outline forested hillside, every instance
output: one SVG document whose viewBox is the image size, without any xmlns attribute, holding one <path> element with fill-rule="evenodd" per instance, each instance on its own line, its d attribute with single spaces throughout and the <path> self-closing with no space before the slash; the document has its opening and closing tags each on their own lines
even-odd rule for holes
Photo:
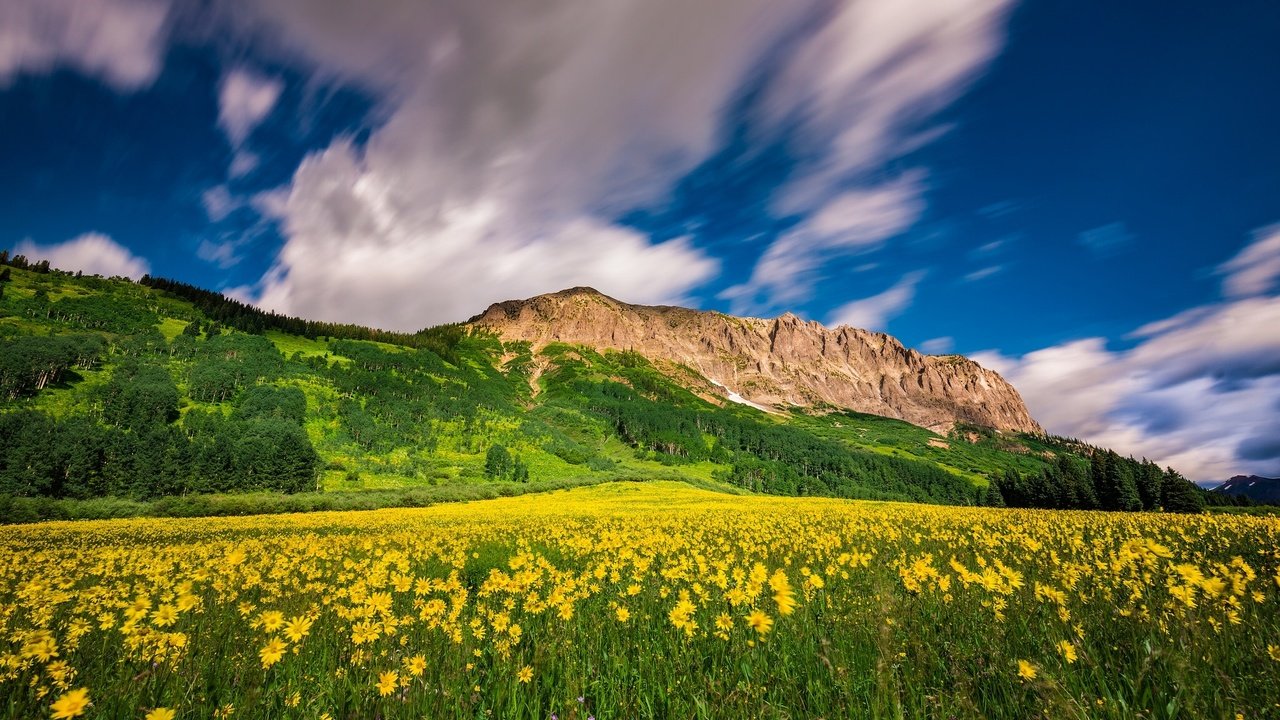
<svg viewBox="0 0 1280 720">
<path fill-rule="evenodd" d="M 370 490 L 661 477 L 682 478 L 760 493 L 1071 508 L 1195 510 L 1204 496 L 1173 471 L 1064 440 L 962 427 L 945 438 L 905 422 L 829 409 L 775 416 L 699 394 L 671 378 L 688 368 L 657 367 L 638 354 L 553 344 L 534 354 L 527 343 L 503 343 L 495 337 L 449 325 L 408 334 L 296 319 L 265 312 L 188 285 L 145 277 L 141 282 L 74 275 L 4 254 L 0 295 L 0 515 L 19 498 L 125 498 L 137 500 L 251 491 L 351 493 Z"/>
</svg>

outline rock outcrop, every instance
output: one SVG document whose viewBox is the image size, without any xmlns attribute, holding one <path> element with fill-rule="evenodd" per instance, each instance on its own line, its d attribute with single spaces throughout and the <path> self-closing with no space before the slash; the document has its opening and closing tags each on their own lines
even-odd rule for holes
<svg viewBox="0 0 1280 720">
<path fill-rule="evenodd" d="M 505 340 L 530 341 L 536 350 L 553 341 L 637 352 L 652 359 L 683 364 L 697 371 L 731 397 L 733 393 L 754 404 L 775 408 L 832 406 L 901 419 L 944 434 L 961 421 L 1005 431 L 1041 433 L 1017 391 L 998 374 L 958 355 L 929 356 L 907 348 L 890 335 L 842 326 L 832 329 L 789 313 L 774 319 L 744 318 L 671 306 L 642 306 L 623 303 L 589 288 L 575 288 L 527 299 L 497 303 L 467 322 L 470 326 L 496 332 Z"/>
</svg>

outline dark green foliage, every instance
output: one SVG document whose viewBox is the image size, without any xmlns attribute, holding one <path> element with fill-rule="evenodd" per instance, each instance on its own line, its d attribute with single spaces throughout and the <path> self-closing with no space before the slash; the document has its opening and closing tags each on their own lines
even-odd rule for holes
<svg viewBox="0 0 1280 720">
<path fill-rule="evenodd" d="M 508 450 L 502 445 L 496 444 L 490 447 L 486 455 L 485 468 L 485 476 L 491 479 L 499 479 L 509 477 L 513 464 L 512 458 Z"/>
<path fill-rule="evenodd" d="M 1199 513 L 1205 509 L 1205 494 L 1192 483 L 1172 469 L 1167 469 L 1163 475 L 1161 502 L 1166 512 L 1191 513 Z"/>
<path fill-rule="evenodd" d="M 636 383 L 656 399 L 647 399 L 621 383 L 607 381 L 593 384 L 581 383 L 576 389 L 587 398 L 588 408 L 611 419 L 616 434 L 629 444 L 675 462 L 716 459 L 732 461 L 728 481 L 754 491 L 788 495 L 827 495 L 855 498 L 908 499 L 955 504 L 975 504 L 979 491 L 969 482 L 927 463 L 866 452 L 823 439 L 794 426 L 764 422 L 726 409 L 681 407 L 679 395 L 672 388 L 644 382 Z M 630 380 L 651 377 L 646 373 Z"/>
<path fill-rule="evenodd" d="M 1141 465 L 1134 470 L 1135 483 L 1142 505 L 1143 509 L 1150 510 L 1156 509 L 1163 505 L 1163 486 L 1164 474 L 1156 464 L 1144 459 Z"/>
<path fill-rule="evenodd" d="M 139 302 L 130 302 L 113 295 L 94 295 L 86 297 L 67 297 L 48 306 L 48 317 L 55 321 L 80 328 L 115 333 L 130 333 L 153 326 L 159 321 L 155 312 Z"/>
<path fill-rule="evenodd" d="M 163 425 L 178 419 L 179 392 L 166 368 L 141 363 L 136 360 L 128 360 L 115 367 L 111 380 L 104 388 L 102 394 L 103 419 L 110 424 L 139 431 L 157 425 Z"/>
<path fill-rule="evenodd" d="M 302 391 L 295 387 L 275 387 L 267 385 L 259 385 L 248 389 L 241 398 L 233 414 L 235 418 L 244 420 L 256 418 L 273 418 L 286 420 L 300 426 L 305 421 L 306 407 L 306 398 Z"/>
<path fill-rule="evenodd" d="M 998 482 L 993 480 L 989 484 L 984 494 L 982 505 L 990 507 L 1006 507 L 1006 503 L 1000 490 Z"/>
<path fill-rule="evenodd" d="M 1007 506 L 1073 509 L 1099 509 L 1125 511 L 1162 509 L 1168 512 L 1201 512 L 1205 506 L 1205 493 L 1172 470 L 1162 471 L 1153 463 L 1122 457 L 1112 451 L 1094 449 L 1086 476 L 1078 460 L 1065 454 L 1059 456 L 1055 464 L 1039 475 L 1023 476 L 1015 471 L 1009 471 L 991 483 L 991 489 Z M 989 494 L 986 504 L 990 505 L 998 501 Z"/>
<path fill-rule="evenodd" d="M 1142 503 L 1134 477 L 1137 463 L 1131 460 L 1125 461 L 1112 451 L 1094 453 L 1091 468 L 1091 477 L 1100 508 L 1107 510 L 1133 511 L 1142 509 Z"/>
<path fill-rule="evenodd" d="M 297 492 L 315 489 L 316 470 L 320 460 L 302 428 L 298 425 L 285 419 L 270 417 L 258 417 L 245 422 L 238 430 L 239 437 L 232 449 L 232 461 L 239 479 L 236 490 L 253 490 L 276 489 L 288 492 Z"/>
<path fill-rule="evenodd" d="M 55 436 L 54 422 L 44 414 L 30 411 L 0 414 L 0 447 L 4 448 L 0 455 L 0 494 L 23 496 L 51 495 L 55 493 L 57 480 L 59 474 L 54 455 L 50 451 L 51 441 Z"/>
<path fill-rule="evenodd" d="M 521 458 L 517 456 L 512 462 L 511 479 L 513 482 L 526 483 L 530 482 L 529 468 Z"/>
<path fill-rule="evenodd" d="M 260 336 L 233 334 L 213 336 L 207 339 L 198 348 L 195 360 L 189 375 L 189 392 L 193 399 L 205 402 L 224 402 L 232 399 L 240 390 L 263 380 L 272 380 L 283 371 L 284 361 L 277 349 L 269 340 Z"/>
<path fill-rule="evenodd" d="M 88 369 L 94 365 L 107 347 L 101 336 L 89 335 L 71 335 L 67 336 L 28 336 L 0 341 L 0 400 L 13 401 L 20 397 L 32 395 L 49 386 L 58 383 L 66 372 L 73 368 Z"/>
<path fill-rule="evenodd" d="M 80 414 L 58 421 L 39 411 L 0 412 L 0 495 L 87 498 L 108 495 L 141 499 L 198 492 L 226 492 L 250 490 L 275 490 L 290 492 L 313 490 L 320 460 L 302 428 L 288 419 L 276 417 L 256 418 L 244 421 L 223 418 L 219 413 L 190 412 L 181 424 L 166 423 L 151 405 L 123 402 L 123 424 L 104 426 Z M 149 392 L 137 397 L 150 398 Z"/>
</svg>

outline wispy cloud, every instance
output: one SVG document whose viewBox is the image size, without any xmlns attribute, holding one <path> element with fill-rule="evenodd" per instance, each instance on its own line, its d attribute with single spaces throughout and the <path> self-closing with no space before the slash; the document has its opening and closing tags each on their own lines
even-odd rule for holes
<svg viewBox="0 0 1280 720">
<path fill-rule="evenodd" d="M 271 113 L 285 87 L 280 79 L 265 76 L 245 68 L 234 68 L 223 75 L 219 90 L 219 122 L 233 148 L 239 148 L 253 130 Z"/>
<path fill-rule="evenodd" d="M 740 295 L 763 303 L 804 295 L 830 256 L 873 247 L 910 227 L 923 211 L 923 170 L 886 171 L 886 165 L 942 132 L 929 118 L 958 95 L 1000 48 L 1007 0 L 857 0 L 777 2 L 766 0 L 629 0 L 585 5 L 559 0 L 531 5 L 374 0 L 357 5 L 334 3 L 317 13 L 312 0 L 278 0 L 268 3 L 239 2 L 228 16 L 232 29 L 273 58 L 310 70 L 320 82 L 352 84 L 379 97 L 386 122 L 360 145 L 342 137 L 305 160 L 294 175 L 280 225 L 287 242 L 257 290 L 261 302 L 288 312 L 412 328 L 466 316 L 493 300 L 586 282 L 635 300 L 659 301 L 682 297 L 717 274 L 719 262 L 686 239 L 659 243 L 610 220 L 631 210 L 664 204 L 678 180 L 721 147 L 725 113 L 766 61 L 783 63 L 768 75 L 752 115 L 762 142 L 792 136 L 805 157 L 821 158 L 796 169 L 772 211 L 804 216 L 798 231 L 767 252 Z M 346 283 L 346 274 L 380 277 L 378 283 Z"/>
<path fill-rule="evenodd" d="M 1172 465 L 1197 480 L 1224 480 L 1237 472 L 1275 474 L 1280 470 L 1280 448 L 1273 440 L 1280 436 L 1280 405 L 1263 399 L 1280 397 L 1280 297 L 1260 294 L 1271 287 L 1272 280 L 1261 281 L 1259 275 L 1235 276 L 1256 266 L 1232 261 L 1226 263 L 1225 301 L 1198 307 L 1141 327 L 1129 336 L 1138 343 L 1126 350 L 1109 350 L 1105 339 L 1096 337 L 1072 341 L 1012 358 L 994 352 L 978 353 L 974 358 L 1004 374 L 1023 395 L 1034 416 L 1051 432 L 1073 436 Z M 1266 229 L 1237 257 L 1270 258 L 1271 229 Z"/>
<path fill-rule="evenodd" d="M 979 208 L 977 212 L 979 215 L 988 219 L 999 219 L 1010 215 L 1018 211 L 1020 207 L 1018 202 L 1011 200 L 1002 200 Z"/>
<path fill-rule="evenodd" d="M 214 223 L 220 222 L 244 205 L 243 199 L 233 195 L 225 184 L 220 184 L 205 190 L 201 195 L 201 201 L 208 217 Z"/>
<path fill-rule="evenodd" d="M 747 282 L 724 291 L 738 312 L 806 299 L 819 274 L 813 271 L 834 255 L 873 248 L 910 228 L 924 213 L 925 172 L 920 167 L 886 177 L 885 164 L 940 136 L 946 127 L 927 124 L 932 114 L 958 96 L 998 51 L 1002 43 L 1003 20 L 1009 5 L 1005 0 L 980 0 L 968 3 L 882 1 L 844 2 L 833 14 L 831 21 L 808 39 L 788 61 L 778 82 L 765 95 L 771 119 L 799 126 L 800 145 L 821 160 L 802 166 L 778 196 L 777 211 L 804 216 L 799 226 L 767 248 Z"/>
<path fill-rule="evenodd" d="M 63 66 L 96 77 L 121 91 L 133 91 L 150 85 L 159 74 L 166 48 L 168 3 L 139 0 L 6 0 L 0 4 L 0 89 L 23 73 L 44 73 Z"/>
<path fill-rule="evenodd" d="M 720 293 L 721 298 L 731 300 L 734 312 L 744 313 L 759 307 L 768 307 L 805 300 L 821 266 L 835 255 L 870 251 L 907 229 L 923 210 L 921 173 L 909 173 L 895 181 L 870 189 L 848 191 L 833 199 L 800 227 L 772 243 L 759 260 L 747 282 L 728 288 Z"/>
<path fill-rule="evenodd" d="M 920 351 L 929 354 L 940 355 L 950 353 L 954 348 L 954 339 L 949 336 L 945 336 L 930 339 L 920 343 L 919 347 Z"/>
<path fill-rule="evenodd" d="M 974 282 L 991 277 L 1003 271 L 1004 265 L 995 265 L 982 268 L 966 274 L 963 279 L 967 282 Z"/>
<path fill-rule="evenodd" d="M 885 329 L 889 320 L 902 314 L 914 301 L 917 286 L 927 275 L 927 271 L 914 271 L 904 276 L 895 284 L 879 294 L 847 303 L 837 308 L 831 313 L 829 324 L 833 326 L 846 325 L 857 328 L 881 331 Z"/>
<path fill-rule="evenodd" d="M 1127 247 L 1134 241 L 1134 237 L 1127 229 L 1124 223 L 1117 222 L 1083 231 L 1077 237 L 1078 242 L 1096 255 L 1103 256 L 1112 254 Z"/>
<path fill-rule="evenodd" d="M 89 274 L 99 274 L 105 276 L 119 276 L 137 279 L 150 272 L 149 263 L 143 258 L 135 255 L 123 246 L 104 234 L 90 232 L 61 243 L 49 245 L 39 245 L 29 240 L 24 240 L 16 245 L 13 253 L 26 255 L 31 260 L 48 260 L 53 267 L 70 271 L 82 271 Z"/>
<path fill-rule="evenodd" d="M 1217 273 L 1223 276 L 1223 291 L 1229 297 L 1246 297 L 1265 293 L 1271 291 L 1280 279 L 1280 223 L 1256 231 L 1251 242 L 1234 257 L 1217 268 Z"/>
</svg>

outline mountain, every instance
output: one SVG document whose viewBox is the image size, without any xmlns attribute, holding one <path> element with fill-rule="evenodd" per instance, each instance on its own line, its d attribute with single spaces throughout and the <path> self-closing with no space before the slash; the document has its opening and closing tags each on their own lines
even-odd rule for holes
<svg viewBox="0 0 1280 720">
<path fill-rule="evenodd" d="M 668 306 L 647 306 L 624 303 L 590 288 L 579 287 L 526 299 L 497 303 L 467 322 L 470 327 L 496 332 L 504 341 L 526 341 L 536 350 L 556 342 L 636 352 L 656 362 L 688 367 L 714 385 L 710 392 L 729 399 L 771 409 L 833 407 L 899 419 L 946 435 L 960 422 L 1015 433 L 1043 433 L 1016 390 L 998 374 L 960 355 L 930 356 L 908 348 L 887 334 L 842 326 L 831 329 L 788 313 L 773 319 L 745 318 Z M 688 377 L 677 371 L 672 377 Z"/>
<path fill-rule="evenodd" d="M 75 275 L 0 253 L 0 521 L 141 514 L 215 514 L 423 503 L 536 491 L 616 480 L 675 479 L 722 491 L 1030 507 L 1194 510 L 1201 495 L 1176 473 L 1041 432 L 1016 394 L 999 376 L 961 358 L 922 356 L 883 334 L 806 323 L 792 316 L 760 321 L 678 308 L 633 306 L 583 288 L 493 306 L 470 322 L 404 333 L 282 316 L 176 281 Z"/>
<path fill-rule="evenodd" d="M 1261 503 L 1280 503 L 1280 478 L 1269 478 L 1253 475 L 1248 476 L 1238 475 L 1213 488 L 1211 492 L 1234 496 L 1242 496 Z"/>
</svg>

